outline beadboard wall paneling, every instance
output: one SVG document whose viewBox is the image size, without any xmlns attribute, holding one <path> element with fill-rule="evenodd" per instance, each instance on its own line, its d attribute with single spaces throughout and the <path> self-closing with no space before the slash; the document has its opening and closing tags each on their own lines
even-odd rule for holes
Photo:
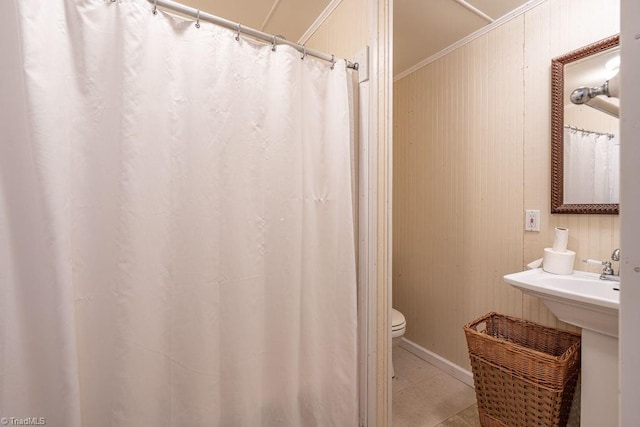
<svg viewBox="0 0 640 427">
<path fill-rule="evenodd" d="M 393 305 L 407 317 L 407 339 L 469 370 L 467 349 L 462 327 L 467 322 L 489 311 L 518 316 L 544 324 L 572 329 L 557 320 L 538 299 L 526 297 L 503 282 L 502 275 L 522 270 L 527 263 L 542 256 L 543 248 L 551 245 L 554 226 L 570 228 L 569 247 L 577 252 L 577 258 L 607 258 L 619 241 L 619 221 L 617 216 L 575 215 L 550 215 L 550 64 L 552 58 L 618 32 L 618 6 L 609 0 L 555 0 L 538 6 L 396 82 L 394 88 Z M 524 209 L 539 209 L 541 213 L 541 233 L 524 232 Z"/>
<path fill-rule="evenodd" d="M 523 17 L 519 17 L 400 80 L 394 85 L 394 202 L 393 303 L 407 318 L 407 338 L 461 366 L 469 366 L 462 327 L 467 322 L 491 310 L 522 316 L 521 294 L 501 281 L 503 275 L 521 269 L 524 234 L 522 225 L 523 197 L 523 97 L 512 95 L 523 91 Z"/>
<path fill-rule="evenodd" d="M 370 6 L 368 0 L 343 0 L 339 5 L 309 39 L 305 44 L 307 47 L 321 51 L 330 54 L 334 54 L 336 57 L 350 59 L 367 45 L 368 35 L 368 13 Z"/>
<path fill-rule="evenodd" d="M 612 134 L 619 135 L 620 125 L 619 119 L 603 113 L 590 107 L 587 104 L 577 105 L 572 104 L 564 107 L 564 123 L 570 125 L 587 130 Z"/>
</svg>

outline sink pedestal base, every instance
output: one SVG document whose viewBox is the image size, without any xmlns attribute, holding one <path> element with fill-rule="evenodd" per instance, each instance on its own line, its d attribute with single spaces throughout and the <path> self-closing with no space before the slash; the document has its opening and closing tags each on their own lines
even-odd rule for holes
<svg viewBox="0 0 640 427">
<path fill-rule="evenodd" d="M 613 288 L 620 285 L 613 282 L 601 280 L 599 275 L 595 273 L 576 271 L 570 275 L 554 275 L 539 268 L 503 276 L 505 281 L 529 295 L 541 298 L 544 303 L 557 318 L 569 324 L 582 328 L 582 362 L 580 410 L 582 427 L 601 427 L 618 426 L 618 403 L 619 399 L 618 372 L 618 322 L 620 293 Z"/>
<path fill-rule="evenodd" d="M 581 427 L 618 426 L 618 339 L 614 337 L 582 328 L 581 383 Z"/>
</svg>

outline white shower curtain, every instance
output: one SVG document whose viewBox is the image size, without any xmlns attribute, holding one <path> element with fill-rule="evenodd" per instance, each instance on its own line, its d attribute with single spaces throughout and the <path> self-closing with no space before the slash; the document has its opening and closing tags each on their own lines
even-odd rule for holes
<svg viewBox="0 0 640 427">
<path fill-rule="evenodd" d="M 245 39 L 235 41 L 235 32 L 158 13 L 145 1 L 5 0 L 0 3 L 1 104 L 0 134 L 0 417 L 45 417 L 49 426 L 349 426 L 357 424 L 356 286 L 350 150 L 351 131 L 347 69 L 341 61 L 334 68 L 285 46 L 272 47 Z"/>
<path fill-rule="evenodd" d="M 619 141 L 617 137 L 609 138 L 607 135 L 564 129 L 564 203 L 569 204 L 597 203 L 604 204 L 619 203 L 619 166 L 620 158 Z"/>
</svg>

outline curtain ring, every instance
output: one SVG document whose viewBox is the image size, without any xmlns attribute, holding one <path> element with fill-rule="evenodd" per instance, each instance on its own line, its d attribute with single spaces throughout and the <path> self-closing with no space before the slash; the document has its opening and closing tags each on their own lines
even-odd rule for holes
<svg viewBox="0 0 640 427">
<path fill-rule="evenodd" d="M 235 39 L 236 41 L 240 41 L 241 25 L 239 22 L 237 25 L 237 33 Z"/>
<path fill-rule="evenodd" d="M 157 15 L 157 0 L 154 0 L 154 7 L 152 13 L 155 15 Z"/>
<path fill-rule="evenodd" d="M 332 64 L 330 68 L 332 70 L 334 69 L 336 61 L 335 63 L 335 57 L 332 53 L 332 57 L 331 62 Z"/>
<path fill-rule="evenodd" d="M 195 27 L 199 29 L 200 27 L 200 9 L 197 9 L 196 20 L 197 18 L 196 22 Z"/>
<path fill-rule="evenodd" d="M 276 51 L 276 40 L 277 36 L 275 35 L 273 36 L 272 47 L 272 51 Z"/>
<path fill-rule="evenodd" d="M 301 60 L 304 60 L 307 55 L 306 48 L 306 47 L 304 44 L 302 47 L 303 49 L 303 53 L 301 57 Z"/>
</svg>

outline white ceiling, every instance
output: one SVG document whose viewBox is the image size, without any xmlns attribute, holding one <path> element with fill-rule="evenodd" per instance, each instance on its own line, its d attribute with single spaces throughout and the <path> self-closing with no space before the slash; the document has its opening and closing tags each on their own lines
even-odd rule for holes
<svg viewBox="0 0 640 427">
<path fill-rule="evenodd" d="M 394 0 L 394 76 L 402 72 L 459 40 L 488 24 L 489 20 L 470 10 L 461 3 L 465 3 L 493 20 L 499 18 L 527 2 L 527 0 Z M 235 22 L 272 34 L 282 35 L 291 41 L 298 41 L 321 13 L 332 2 L 330 0 L 179 0 L 180 2 Z"/>
<path fill-rule="evenodd" d="M 488 20 L 473 12 L 455 0 L 394 0 L 394 39 L 393 43 L 394 67 L 394 75 L 399 74 L 425 59 L 437 53 L 448 46 L 489 24 Z M 466 3 L 494 20 L 524 4 L 527 0 L 467 0 Z"/>
</svg>

